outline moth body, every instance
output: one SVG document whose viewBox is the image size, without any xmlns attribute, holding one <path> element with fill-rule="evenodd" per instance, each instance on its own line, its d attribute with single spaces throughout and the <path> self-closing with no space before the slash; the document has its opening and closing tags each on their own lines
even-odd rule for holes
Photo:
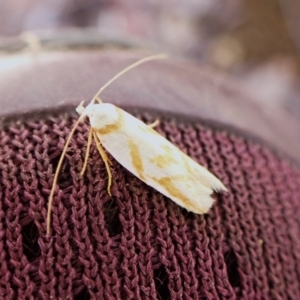
<svg viewBox="0 0 300 300">
<path fill-rule="evenodd" d="M 189 211 L 201 214 L 208 212 L 213 203 L 213 199 L 210 195 L 215 191 L 227 191 L 222 182 L 206 169 L 197 163 L 150 127 L 125 111 L 111 104 L 105 103 L 99 104 L 89 104 L 83 112 L 89 119 L 92 128 L 96 133 L 103 147 L 125 168 L 141 180 Z"/>
</svg>

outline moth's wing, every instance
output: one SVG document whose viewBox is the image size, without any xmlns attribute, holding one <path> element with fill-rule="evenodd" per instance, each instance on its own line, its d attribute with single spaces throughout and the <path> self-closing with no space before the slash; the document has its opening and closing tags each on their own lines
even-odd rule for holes
<svg viewBox="0 0 300 300">
<path fill-rule="evenodd" d="M 184 153 L 167 140 L 163 138 L 160 134 L 157 138 L 157 146 L 163 147 L 165 151 L 165 159 L 172 157 L 171 161 L 177 165 L 177 169 L 180 168 L 186 173 L 188 173 L 197 180 L 205 186 L 210 189 L 218 192 L 227 191 L 226 187 L 224 185 L 220 180 L 204 167 L 199 164 Z M 144 129 L 149 132 L 149 137 L 151 133 L 152 134 L 158 135 L 159 134 L 149 127 Z"/>
<path fill-rule="evenodd" d="M 202 184 L 211 189 L 218 192 L 227 191 L 227 189 L 221 181 L 209 171 L 204 167 L 202 166 L 186 155 L 184 155 L 183 158 L 184 161 L 187 169 L 188 169 L 190 174 L 199 180 Z"/>
<path fill-rule="evenodd" d="M 186 209 L 195 213 L 200 214 L 207 213 L 213 204 L 214 200 L 211 196 L 212 190 L 208 188 L 202 184 L 191 175 L 187 173 L 185 169 L 181 169 L 181 172 L 174 175 L 170 172 L 169 176 L 152 178 L 148 178 L 145 182 L 164 195 L 171 199 L 180 206 Z"/>
<path fill-rule="evenodd" d="M 104 147 L 115 159 L 129 171 L 147 184 L 171 199 L 179 205 L 190 211 L 201 214 L 206 213 L 212 205 L 214 200 L 211 196 L 214 190 L 227 190 L 220 181 L 205 168 L 200 166 L 158 133 L 142 122 L 119 108 L 114 108 L 115 112 L 118 116 L 118 121 L 114 120 L 108 120 L 110 113 L 105 114 L 108 124 L 103 128 L 97 128 L 96 123 L 92 125 Z"/>
<path fill-rule="evenodd" d="M 148 151 L 144 151 L 144 155 L 142 158 L 144 169 L 144 174 L 143 178 L 140 177 L 143 181 L 174 201 L 174 202 L 190 211 L 200 214 L 206 213 L 211 207 L 214 201 L 211 195 L 215 188 L 223 187 L 219 180 L 207 170 L 199 165 L 167 140 L 151 129 L 147 129 L 148 133 L 146 142 Z"/>
</svg>

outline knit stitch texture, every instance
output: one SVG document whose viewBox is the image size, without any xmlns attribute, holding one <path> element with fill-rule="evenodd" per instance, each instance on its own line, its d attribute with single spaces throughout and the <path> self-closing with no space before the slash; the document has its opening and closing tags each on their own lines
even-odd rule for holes
<svg viewBox="0 0 300 300">
<path fill-rule="evenodd" d="M 79 176 L 84 160 L 88 131 L 88 124 L 82 124 L 75 134 L 65 158 L 55 194 L 52 211 L 51 237 L 46 237 L 46 216 L 48 199 L 56 167 L 70 129 L 75 120 L 72 116 L 61 114 L 40 119 L 14 123 L 0 130 L 0 299 L 197 299 L 300 299 L 300 173 L 290 163 L 276 155 L 266 147 L 225 130 L 214 129 L 199 122 L 180 121 L 175 118 L 162 118 L 157 130 L 173 143 L 220 178 L 229 190 L 227 194 L 214 194 L 215 203 L 208 215 L 197 215 L 188 212 L 142 182 L 121 166 L 111 156 L 113 177 L 112 198 L 107 193 L 107 172 L 94 144 L 91 148 L 88 166 L 84 178 Z M 148 123 L 155 120 L 155 115 L 138 116 Z"/>
</svg>

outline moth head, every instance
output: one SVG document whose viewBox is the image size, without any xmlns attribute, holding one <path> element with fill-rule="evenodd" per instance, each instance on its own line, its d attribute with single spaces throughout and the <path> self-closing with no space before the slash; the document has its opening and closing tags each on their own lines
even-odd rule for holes
<svg viewBox="0 0 300 300">
<path fill-rule="evenodd" d="M 95 129 L 101 129 L 109 125 L 116 124 L 114 123 L 118 122 L 119 116 L 117 110 L 117 109 L 114 105 L 107 103 L 90 103 L 84 108 L 85 107 L 79 105 L 76 110 L 80 115 L 80 118 L 84 118 L 88 116 L 91 127 Z"/>
<path fill-rule="evenodd" d="M 94 115 L 93 114 L 94 107 L 92 107 L 96 104 L 94 104 L 94 100 L 92 100 L 85 108 L 83 105 L 84 101 L 83 101 L 77 106 L 76 111 L 80 116 L 80 120 L 83 121 L 87 117 L 89 118 Z"/>
<path fill-rule="evenodd" d="M 80 116 L 80 119 L 84 119 L 85 115 L 86 117 L 85 111 L 85 107 L 83 105 L 84 101 L 83 101 L 77 106 L 76 111 Z"/>
</svg>

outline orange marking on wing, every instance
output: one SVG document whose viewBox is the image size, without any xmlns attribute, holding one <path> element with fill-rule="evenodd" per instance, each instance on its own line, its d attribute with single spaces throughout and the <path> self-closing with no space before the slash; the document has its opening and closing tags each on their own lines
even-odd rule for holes
<svg viewBox="0 0 300 300">
<path fill-rule="evenodd" d="M 190 165 L 188 158 L 188 156 L 186 156 L 183 152 L 183 155 L 181 156 L 183 160 L 185 167 L 190 174 L 193 175 L 193 171 Z"/>
<path fill-rule="evenodd" d="M 138 146 L 134 141 L 130 140 L 128 142 L 129 144 L 131 160 L 134 167 L 138 173 L 139 178 L 142 180 L 144 180 L 144 169 L 142 159 Z"/>
<path fill-rule="evenodd" d="M 147 126 L 139 126 L 139 129 L 143 131 L 148 134 L 151 133 L 149 134 L 153 134 L 161 136 L 160 134 L 148 125 L 144 124 Z"/>
<path fill-rule="evenodd" d="M 160 168 L 163 168 L 168 166 L 173 163 L 176 163 L 176 160 L 172 157 L 167 156 L 163 154 L 159 155 L 158 155 L 151 159 L 150 158 L 150 162 L 156 165 Z"/>
<path fill-rule="evenodd" d="M 173 179 L 182 180 L 186 179 L 186 176 L 182 176 L 178 175 L 180 176 L 163 177 L 158 179 L 159 178 L 152 178 L 152 180 L 153 180 L 163 187 L 170 195 L 179 199 L 184 203 L 186 208 L 189 209 L 189 208 L 193 208 L 199 211 L 199 208 L 195 208 L 190 199 L 187 198 L 186 195 L 181 192 L 176 186 L 172 180 Z M 203 212 L 205 211 L 201 212 L 199 213 L 205 213 Z"/>
<path fill-rule="evenodd" d="M 106 125 L 105 127 L 101 128 L 93 128 L 96 132 L 102 135 L 104 135 L 112 133 L 120 130 L 124 123 L 123 114 L 122 116 L 122 111 L 118 108 L 116 106 L 116 111 L 118 115 L 118 120 L 113 124 Z"/>
<path fill-rule="evenodd" d="M 176 158 L 174 156 L 173 150 L 167 145 L 162 145 L 161 148 L 165 150 L 165 153 L 161 154 L 158 155 L 151 159 L 150 162 L 156 164 L 158 167 L 163 168 L 168 166 L 174 163 L 176 164 L 177 162 Z"/>
<path fill-rule="evenodd" d="M 174 156 L 174 149 L 172 148 L 167 144 L 164 144 L 160 147 L 165 150 L 166 154 L 170 156 Z"/>
</svg>

